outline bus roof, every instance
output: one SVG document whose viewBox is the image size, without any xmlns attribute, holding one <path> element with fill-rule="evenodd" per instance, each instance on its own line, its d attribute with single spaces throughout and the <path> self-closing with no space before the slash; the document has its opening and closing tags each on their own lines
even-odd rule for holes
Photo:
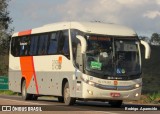
<svg viewBox="0 0 160 114">
<path fill-rule="evenodd" d="M 30 29 L 31 33 L 31 34 L 42 33 L 54 31 L 69 29 L 75 29 L 85 32 L 85 33 L 96 34 L 112 35 L 119 36 L 136 36 L 136 34 L 134 30 L 130 28 L 123 26 L 115 24 L 109 24 L 97 22 L 60 22 L 58 23 L 49 24 L 36 28 L 35 28 L 31 30 Z M 14 33 L 13 36 L 19 36 L 17 35 L 21 32 L 16 32 L 18 33 Z M 24 32 L 23 30 L 22 32 Z"/>
</svg>

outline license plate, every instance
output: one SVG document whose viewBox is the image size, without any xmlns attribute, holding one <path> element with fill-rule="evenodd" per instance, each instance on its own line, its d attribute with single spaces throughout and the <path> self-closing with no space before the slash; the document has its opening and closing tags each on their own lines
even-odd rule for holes
<svg viewBox="0 0 160 114">
<path fill-rule="evenodd" d="M 111 93 L 109 94 L 113 97 L 120 97 L 120 93 Z"/>
</svg>

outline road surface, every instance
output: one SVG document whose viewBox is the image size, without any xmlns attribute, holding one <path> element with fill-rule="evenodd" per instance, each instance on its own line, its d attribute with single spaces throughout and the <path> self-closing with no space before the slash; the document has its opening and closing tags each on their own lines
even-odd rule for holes
<svg viewBox="0 0 160 114">
<path fill-rule="evenodd" d="M 64 103 L 59 103 L 56 98 L 50 97 L 39 97 L 37 101 L 23 101 L 21 98 L 21 96 L 12 96 L 0 95 L 0 110 L 4 110 L 2 111 L 0 111 L 0 113 L 9 113 L 9 112 L 5 110 L 11 110 L 13 111 L 12 114 L 17 114 L 16 110 L 17 111 L 41 111 L 40 113 L 45 113 L 47 114 L 51 113 L 53 114 L 53 112 L 57 114 L 57 113 L 62 114 L 60 113 L 69 114 L 75 113 L 78 114 L 80 113 L 85 114 L 131 114 L 135 113 L 144 114 L 160 114 L 160 105 L 147 105 L 133 104 L 125 103 L 119 108 L 115 108 L 111 107 L 108 103 L 91 101 L 89 102 L 77 101 L 75 105 L 73 106 L 65 106 Z M 28 112 L 23 112 L 23 114 L 27 113 Z M 146 111 L 141 111 L 143 110 L 148 110 Z M 9 108 L 11 109 L 7 109 L 7 107 Z M 154 111 L 157 110 L 159 111 Z M 39 112 L 36 113 L 38 114 Z M 37 112 L 33 112 L 35 113 Z"/>
</svg>

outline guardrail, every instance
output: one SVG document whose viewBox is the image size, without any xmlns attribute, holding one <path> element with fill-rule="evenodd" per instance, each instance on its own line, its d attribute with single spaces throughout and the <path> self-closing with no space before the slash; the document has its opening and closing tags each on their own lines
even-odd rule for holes
<svg viewBox="0 0 160 114">
<path fill-rule="evenodd" d="M 8 84 L 8 77 L 6 76 L 0 76 L 0 90 L 8 90 L 9 89 Z"/>
</svg>

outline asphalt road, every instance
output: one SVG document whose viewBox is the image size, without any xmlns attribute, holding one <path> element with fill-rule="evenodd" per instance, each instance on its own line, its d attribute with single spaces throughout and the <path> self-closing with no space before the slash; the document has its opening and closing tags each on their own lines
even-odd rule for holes
<svg viewBox="0 0 160 114">
<path fill-rule="evenodd" d="M 67 113 L 71 114 L 72 113 L 95 114 L 105 113 L 106 114 L 131 114 L 136 112 L 136 114 L 138 113 L 141 114 L 147 114 L 145 113 L 152 114 L 160 114 L 160 105 L 144 105 L 128 103 L 123 103 L 123 105 L 119 108 L 114 108 L 110 106 L 107 102 L 97 102 L 93 101 L 87 102 L 81 101 L 77 101 L 75 105 L 73 106 L 65 106 L 64 103 L 59 103 L 56 98 L 50 97 L 41 97 L 36 101 L 23 101 L 21 98 L 21 96 L 10 96 L 0 95 L 0 109 L 5 111 L 2 111 L 4 112 L 0 111 L 0 114 L 3 113 L 8 113 L 10 112 L 6 111 L 5 110 L 9 110 L 11 109 L 13 114 L 17 114 L 17 110 L 20 111 L 30 111 L 34 110 L 41 111 L 44 113 L 48 114 L 51 113 L 53 114 L 53 112 L 56 113 L 63 113 L 67 114 Z M 47 111 L 52 111 L 50 112 L 45 112 Z M 23 112 L 23 114 L 27 113 L 25 112 Z M 38 111 L 37 113 L 39 113 Z M 146 111 L 143 111 L 144 110 Z"/>
</svg>

